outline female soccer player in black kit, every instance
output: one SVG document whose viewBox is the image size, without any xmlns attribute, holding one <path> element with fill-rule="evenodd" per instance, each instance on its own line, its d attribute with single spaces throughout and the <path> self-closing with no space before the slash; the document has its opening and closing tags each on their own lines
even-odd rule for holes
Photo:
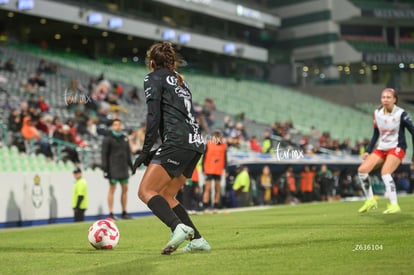
<svg viewBox="0 0 414 275">
<path fill-rule="evenodd" d="M 185 208 L 174 198 L 185 182 L 186 178 L 190 178 L 197 163 L 205 149 L 205 143 L 201 135 L 199 126 L 193 114 L 192 96 L 188 86 L 181 75 L 176 72 L 177 63 L 180 62 L 171 43 L 165 42 L 152 45 L 148 51 L 146 56 L 150 72 L 144 79 L 145 96 L 148 109 L 146 121 L 147 128 L 142 152 L 134 164 L 134 172 L 141 164 L 148 165 L 139 187 L 138 196 L 152 211 L 155 215 L 171 229 L 173 233 L 170 240 L 162 250 L 162 254 L 172 254 L 186 239 L 191 240 L 183 249 L 188 252 L 203 251 L 209 251 L 211 248 L 207 241 L 202 237 L 192 222 Z M 158 149 L 154 151 L 151 150 L 159 134 L 162 142 Z"/>
</svg>

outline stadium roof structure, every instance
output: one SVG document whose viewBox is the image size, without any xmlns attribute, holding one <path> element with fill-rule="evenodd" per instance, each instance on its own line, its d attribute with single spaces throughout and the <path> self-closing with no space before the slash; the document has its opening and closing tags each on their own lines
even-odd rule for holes
<svg viewBox="0 0 414 275">
<path fill-rule="evenodd" d="M 81 28 L 90 30 L 92 37 L 94 32 L 102 32 L 102 37 L 111 40 L 114 35 L 121 35 L 151 41 L 169 40 L 179 46 L 212 53 L 237 57 L 252 61 L 267 62 L 269 54 L 267 49 L 239 39 L 235 39 L 223 33 L 217 35 L 203 32 L 191 27 L 183 27 L 179 24 L 168 24 L 165 19 L 170 17 L 168 11 L 177 7 L 181 8 L 180 1 L 146 1 L 150 8 L 144 16 L 107 8 L 104 2 L 100 3 L 91 1 L 67 1 L 33 0 L 33 5 L 21 8 L 16 0 L 0 4 L 0 10 L 7 12 L 7 17 L 13 17 L 10 12 L 17 14 L 21 17 L 25 17 L 24 21 L 31 21 L 29 17 L 58 22 L 72 26 L 78 26 L 72 29 L 70 35 Z M 269 14 L 244 6 L 217 0 L 203 1 L 193 1 L 186 1 L 185 9 L 212 16 L 208 22 L 222 21 L 252 27 L 258 30 L 263 29 L 268 26 L 276 27 L 280 25 L 280 19 L 276 16 Z M 122 42 L 114 41 L 115 47 L 120 47 Z M 46 29 L 48 23 L 36 27 Z M 16 28 L 19 24 L 11 24 L 11 28 Z M 216 30 L 224 28 L 216 24 Z M 33 29 L 37 25 L 32 25 L 27 27 Z M 88 36 L 88 33 L 84 32 L 83 36 Z M 175 12 L 183 14 L 182 10 Z M 25 34 L 30 37 L 30 31 Z M 70 28 L 65 28 L 68 33 Z M 163 8 L 158 6 L 164 4 Z M 157 9 L 152 12 L 152 8 Z M 161 14 L 165 12 L 165 17 Z M 43 35 L 48 34 L 43 31 Z M 60 37 L 65 36 L 60 33 Z M 153 12 L 154 16 L 150 17 Z M 230 43 L 232 47 L 228 47 Z"/>
</svg>

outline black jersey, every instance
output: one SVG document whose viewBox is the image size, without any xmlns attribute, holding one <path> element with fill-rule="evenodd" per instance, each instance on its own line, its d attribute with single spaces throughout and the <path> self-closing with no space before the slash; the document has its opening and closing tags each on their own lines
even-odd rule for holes
<svg viewBox="0 0 414 275">
<path fill-rule="evenodd" d="M 192 102 L 192 96 L 186 81 L 180 86 L 177 85 L 178 79 L 175 74 L 165 69 L 157 69 L 146 76 L 144 80 L 144 86 L 146 102 L 148 107 L 146 131 L 145 141 L 143 147 L 143 152 L 148 153 L 156 141 L 159 133 L 163 144 L 177 147 L 203 153 L 205 148 L 205 143 L 200 131 L 200 129 L 195 117 Z"/>
</svg>

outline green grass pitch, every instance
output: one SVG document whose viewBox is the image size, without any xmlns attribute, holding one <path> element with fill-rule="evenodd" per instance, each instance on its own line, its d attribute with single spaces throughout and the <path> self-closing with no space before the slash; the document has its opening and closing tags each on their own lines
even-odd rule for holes
<svg viewBox="0 0 414 275">
<path fill-rule="evenodd" d="M 193 215 L 192 218 L 204 237 L 211 243 L 212 251 L 208 253 L 196 253 L 190 254 L 178 251 L 168 256 L 160 254 L 162 246 L 168 241 L 170 231 L 153 216 L 117 221 L 121 235 L 119 244 L 115 249 L 106 251 L 96 250 L 88 243 L 87 232 L 91 222 L 52 225 L 29 228 L 0 229 L 0 274 L 177 274 L 383 274 L 413 274 L 414 266 L 413 256 L 414 236 L 414 196 L 405 196 L 398 199 L 403 213 L 391 215 L 382 214 L 388 200 L 380 199 L 378 209 L 365 214 L 358 214 L 357 210 L 363 202 L 341 202 L 304 204 L 293 206 L 277 206 L 266 209 L 242 211 L 216 214 Z"/>
</svg>

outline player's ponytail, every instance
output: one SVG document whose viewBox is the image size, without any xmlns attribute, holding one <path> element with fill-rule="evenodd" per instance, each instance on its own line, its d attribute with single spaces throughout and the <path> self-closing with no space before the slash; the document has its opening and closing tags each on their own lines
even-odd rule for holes
<svg viewBox="0 0 414 275">
<path fill-rule="evenodd" d="M 177 82 L 177 86 L 181 86 L 183 83 L 184 78 L 183 77 L 182 75 L 175 71 L 176 76 L 178 80 Z"/>
</svg>

